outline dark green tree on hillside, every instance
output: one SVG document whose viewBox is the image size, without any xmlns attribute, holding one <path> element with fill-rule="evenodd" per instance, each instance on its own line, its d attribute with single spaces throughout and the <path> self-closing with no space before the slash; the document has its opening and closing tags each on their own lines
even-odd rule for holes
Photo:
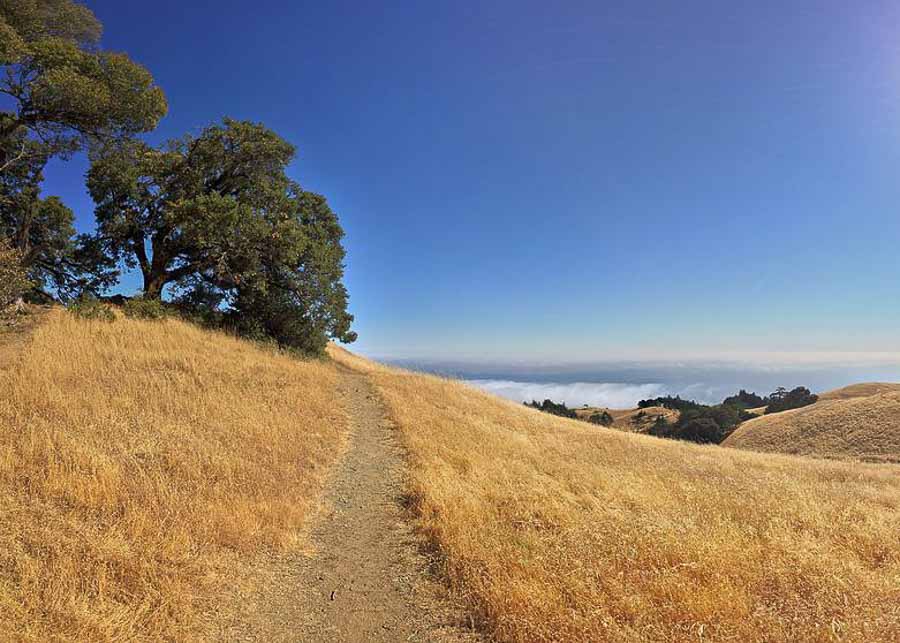
<svg viewBox="0 0 900 643">
<path fill-rule="evenodd" d="M 21 253 L 10 246 L 5 239 L 0 238 L 0 318 L 4 315 L 7 308 L 13 304 L 30 285 L 25 272 L 21 264 Z"/>
<path fill-rule="evenodd" d="M 354 341 L 343 278 L 343 231 L 324 197 L 305 191 L 286 176 L 285 169 L 295 155 L 294 147 L 260 124 L 225 119 L 222 124 L 209 126 L 198 136 L 174 140 L 158 150 L 136 141 L 107 147 L 95 155 L 88 176 L 88 188 L 95 201 L 99 242 L 110 256 L 142 271 L 145 299 L 160 299 L 167 285 L 180 294 L 180 300 L 212 317 L 217 315 L 245 334 L 271 337 L 283 344 L 314 353 L 322 349 L 328 336 L 343 341 Z"/>
<path fill-rule="evenodd" d="M 102 27 L 88 8 L 71 0 L 0 0 L 0 131 L 0 236 L 17 252 L 32 284 L 26 295 L 40 300 L 55 295 L 63 299 L 107 286 L 116 278 L 112 265 L 89 236 L 74 237 L 73 214 L 57 197 L 41 198 L 44 165 L 54 156 L 65 157 L 93 142 L 120 140 L 152 129 L 166 112 L 166 100 L 148 72 L 123 54 L 104 52 L 98 48 Z"/>
<path fill-rule="evenodd" d="M 818 401 L 818 396 L 814 394 L 806 387 L 797 387 L 789 391 L 783 387 L 779 387 L 776 391 L 769 396 L 769 403 L 765 413 L 769 414 L 802 407 L 812 404 Z"/>
<path fill-rule="evenodd" d="M 24 294 L 31 299 L 49 299 L 52 292 L 64 299 L 89 291 L 95 291 L 110 284 L 115 277 L 114 264 L 104 257 L 94 241 L 86 235 L 75 237 L 74 214 L 56 197 L 42 198 L 40 186 L 43 180 L 43 168 L 47 158 L 41 151 L 35 151 L 0 173 L 0 238 L 19 253 L 22 265 L 29 277 L 31 286 Z M 41 148 L 39 144 L 29 141 L 25 145 Z"/>
<path fill-rule="evenodd" d="M 608 427 L 613 425 L 614 419 L 608 411 L 604 410 L 601 412 L 596 412 L 592 414 L 588 417 L 588 421 L 594 424 L 597 424 Z"/>
<path fill-rule="evenodd" d="M 34 157 L 67 156 L 94 139 L 120 138 L 152 130 L 167 111 L 166 99 L 148 71 L 123 54 L 101 51 L 98 46 L 103 27 L 88 8 L 71 0 L 0 0 L 0 92 L 6 99 L 0 114 L 0 171 L 6 171 L 14 165 Z"/>
<path fill-rule="evenodd" d="M 738 394 L 725 398 L 721 404 L 728 405 L 739 406 L 745 409 L 755 408 L 764 406 L 768 404 L 768 398 L 764 398 L 754 393 L 741 389 Z"/>
<path fill-rule="evenodd" d="M 546 399 L 542 402 L 537 402 L 535 399 L 530 402 L 524 402 L 524 405 L 553 415 L 575 419 L 578 417 L 574 410 L 567 407 L 565 402 L 557 403 L 549 399 Z"/>
</svg>

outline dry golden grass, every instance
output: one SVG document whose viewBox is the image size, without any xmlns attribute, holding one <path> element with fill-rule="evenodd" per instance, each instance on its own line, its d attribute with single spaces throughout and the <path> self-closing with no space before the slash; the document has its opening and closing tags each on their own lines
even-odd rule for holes
<svg viewBox="0 0 900 643">
<path fill-rule="evenodd" d="M 724 441 L 723 446 L 766 452 L 773 452 L 831 458 L 865 460 L 875 462 L 900 462 L 900 385 L 884 384 L 860 384 L 823 394 L 818 402 L 813 405 L 760 417 L 744 423 Z"/>
<path fill-rule="evenodd" d="M 865 383 L 855 384 L 831 391 L 819 395 L 819 400 L 847 399 L 872 396 L 879 393 L 900 392 L 900 384 L 894 383 L 888 383 L 876 382 L 874 383 Z"/>
<path fill-rule="evenodd" d="M 203 637 L 202 614 L 214 596 L 231 582 L 229 562 L 265 548 L 280 549 L 297 545 L 301 527 L 322 484 L 324 474 L 343 446 L 347 425 L 336 398 L 337 372 L 331 363 L 301 361 L 175 321 L 143 322 L 121 319 L 113 323 L 80 321 L 58 309 L 37 329 L 12 369 L 0 370 L 0 631 L 2 640 L 183 640 Z"/>
<path fill-rule="evenodd" d="M 32 331 L 44 320 L 50 309 L 42 306 L 28 306 L 24 315 L 9 314 L 4 311 L 0 311 L 0 370 L 8 368 L 14 363 L 23 346 L 28 340 Z"/>
<path fill-rule="evenodd" d="M 591 407 L 575 409 L 576 415 L 582 419 L 586 419 L 595 413 L 608 412 L 613 419 L 612 428 L 633 432 L 646 433 L 654 424 L 657 417 L 661 416 L 668 422 L 673 423 L 677 421 L 680 415 L 678 411 L 659 406 L 628 409 L 614 409 L 602 407 Z"/>
<path fill-rule="evenodd" d="M 450 586 L 468 601 L 486 629 L 502 641 L 900 641 L 900 468 L 892 465 L 849 464 L 694 445 L 605 429 L 555 417 L 497 399 L 455 382 L 381 367 L 334 348 L 335 359 L 371 374 L 410 450 L 410 488 L 421 529 L 440 554 Z"/>
</svg>

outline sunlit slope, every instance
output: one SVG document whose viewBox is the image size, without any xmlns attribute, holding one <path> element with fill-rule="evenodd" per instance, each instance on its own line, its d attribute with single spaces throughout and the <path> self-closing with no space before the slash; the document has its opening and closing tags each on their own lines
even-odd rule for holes
<svg viewBox="0 0 900 643">
<path fill-rule="evenodd" d="M 860 384 L 823 394 L 818 402 L 806 407 L 760 417 L 742 424 L 722 445 L 757 451 L 874 461 L 900 462 L 900 386 L 893 384 Z"/>
<path fill-rule="evenodd" d="M 343 445 L 347 423 L 336 398 L 337 370 L 327 363 L 303 362 L 179 322 L 84 322 L 58 309 L 49 315 L 11 370 L 0 371 L 0 631 L 2 640 L 184 640 L 204 637 L 201 613 L 215 610 L 217 592 L 235 592 L 232 561 L 261 551 L 293 548 L 328 468 Z"/>
<path fill-rule="evenodd" d="M 900 384 L 896 383 L 892 383 L 875 382 L 873 383 L 861 383 L 848 386 L 824 393 L 819 395 L 819 400 L 847 399 L 861 397 L 866 397 L 881 393 L 900 393 Z"/>
<path fill-rule="evenodd" d="M 421 530 L 442 556 L 444 573 L 486 629 L 502 641 L 900 641 L 900 470 L 896 466 L 838 463 L 679 443 L 597 427 L 578 421 L 561 419 L 497 399 L 456 382 L 381 367 L 334 349 L 336 359 L 372 375 L 406 443 L 411 459 L 411 495 Z"/>
</svg>

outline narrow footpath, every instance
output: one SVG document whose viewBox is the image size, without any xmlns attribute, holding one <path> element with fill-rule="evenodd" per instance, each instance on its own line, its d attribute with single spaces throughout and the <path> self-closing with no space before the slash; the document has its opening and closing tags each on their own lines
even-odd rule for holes
<svg viewBox="0 0 900 643">
<path fill-rule="evenodd" d="M 220 633 L 222 640 L 366 643 L 414 641 L 454 642 L 482 640 L 465 625 L 462 613 L 448 604 L 438 584 L 427 573 L 427 558 L 418 550 L 417 541 L 402 506 L 404 457 L 382 406 L 366 376 L 342 367 L 340 393 L 351 420 L 349 446 L 341 461 L 336 464 L 322 500 L 323 510 L 313 519 L 309 537 L 311 549 L 307 554 L 292 554 L 269 560 L 256 572 L 265 578 L 253 584 L 264 589 L 244 598 L 236 619 Z"/>
</svg>

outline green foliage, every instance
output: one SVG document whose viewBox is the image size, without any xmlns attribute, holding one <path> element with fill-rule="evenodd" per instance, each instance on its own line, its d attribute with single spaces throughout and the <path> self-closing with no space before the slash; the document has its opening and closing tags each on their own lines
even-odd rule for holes
<svg viewBox="0 0 900 643">
<path fill-rule="evenodd" d="M 653 400 L 643 401 L 644 407 L 661 406 L 679 411 L 679 417 L 675 422 L 670 423 L 659 415 L 648 433 L 655 436 L 696 442 L 717 444 L 724 440 L 747 416 L 743 407 L 732 403 L 709 406 L 697 402 L 670 396 Z"/>
<path fill-rule="evenodd" d="M 294 156 L 294 148 L 262 125 L 226 119 L 222 124 L 208 127 L 197 137 L 184 137 L 156 150 L 138 142 L 107 148 L 94 157 L 87 185 L 95 202 L 98 231 L 108 255 L 142 271 L 146 299 L 159 299 L 167 286 L 173 286 L 180 309 L 206 320 L 217 319 L 245 336 L 274 338 L 281 345 L 309 353 L 321 353 L 329 337 L 348 342 L 354 340 L 343 279 L 343 231 L 324 197 L 303 190 L 286 176 L 285 169 Z"/>
<path fill-rule="evenodd" d="M 574 410 L 570 409 L 564 403 L 556 403 L 546 398 L 542 403 L 533 400 L 529 403 L 526 401 L 524 405 L 550 414 L 568 418 L 577 419 L 577 415 Z"/>
<path fill-rule="evenodd" d="M 775 392 L 770 395 L 768 405 L 766 410 L 766 414 L 779 412 L 791 409 L 800 408 L 814 403 L 818 401 L 818 396 L 812 393 L 808 388 L 802 387 L 797 387 L 788 392 L 784 387 L 779 387 Z"/>
<path fill-rule="evenodd" d="M 805 388 L 799 387 L 789 392 L 781 388 L 767 398 L 742 390 L 738 394 L 726 398 L 722 404 L 710 406 L 672 396 L 660 397 L 639 402 L 639 407 L 643 408 L 659 406 L 679 411 L 679 418 L 675 423 L 669 423 L 659 416 L 649 432 L 653 435 L 702 443 L 721 443 L 741 422 L 754 418 L 746 409 L 768 405 L 767 413 L 803 406 L 815 402 L 818 398 Z"/>
<path fill-rule="evenodd" d="M 114 312 L 111 306 L 93 297 L 85 296 L 77 299 L 73 301 L 67 306 L 67 310 L 72 314 L 81 319 L 109 322 L 115 321 L 116 317 Z"/>
<path fill-rule="evenodd" d="M 564 402 L 558 403 L 546 398 L 543 402 L 538 402 L 534 400 L 530 402 L 524 402 L 525 406 L 539 410 L 554 415 L 574 419 L 583 419 L 590 423 L 605 426 L 611 426 L 614 421 L 613 417 L 606 411 L 598 412 L 592 414 L 586 418 L 579 417 L 575 411 L 566 406 Z"/>
<path fill-rule="evenodd" d="M 153 320 L 161 320 L 169 316 L 169 312 L 164 304 L 160 300 L 146 299 L 140 297 L 126 300 L 122 306 L 122 309 L 126 317 L 134 319 Z"/>
<path fill-rule="evenodd" d="M 598 413 L 593 413 L 588 417 L 588 421 L 594 424 L 605 426 L 611 426 L 614 422 L 614 418 L 608 413 L 609 412 L 605 410 Z"/>
<path fill-rule="evenodd" d="M 658 406 L 673 410 L 682 411 L 700 408 L 705 406 L 694 401 L 688 400 L 684 400 L 678 396 L 666 396 L 642 400 L 638 402 L 638 408 L 645 408 Z"/>
<path fill-rule="evenodd" d="M 763 398 L 755 393 L 751 393 L 741 389 L 738 394 L 729 397 L 722 401 L 724 405 L 728 405 L 739 406 L 745 409 L 756 408 L 766 406 L 769 402 L 769 398 Z"/>
<path fill-rule="evenodd" d="M 166 287 L 176 295 L 176 307 L 193 318 L 308 353 L 321 353 L 329 338 L 354 342 L 343 279 L 343 231 L 324 197 L 304 190 L 284 173 L 295 154 L 294 147 L 260 124 L 230 120 L 154 149 L 132 137 L 152 129 L 167 110 L 165 98 L 148 71 L 122 54 L 100 50 L 101 25 L 90 10 L 74 0 L 0 0 L 0 92 L 5 98 L 0 113 L 0 238 L 17 251 L 17 261 L 31 279 L 30 297 L 37 299 L 56 297 L 70 302 L 73 314 L 92 319 L 113 318 L 111 309 L 91 298 L 115 282 L 119 265 L 140 269 L 144 278 L 144 299 L 125 305 L 126 315 L 156 320 L 166 312 L 160 301 Z M 56 197 L 43 198 L 39 192 L 45 165 L 52 157 L 66 157 L 86 147 L 92 153 L 88 187 L 96 203 L 97 235 L 75 237 L 73 213 Z"/>
<path fill-rule="evenodd" d="M 8 99 L 10 107 L 0 113 L 0 169 L 4 170 L 36 154 L 47 156 L 67 156 L 94 139 L 120 138 L 152 130 L 167 110 L 165 97 L 147 70 L 122 54 L 101 51 L 98 46 L 102 28 L 93 13 L 84 6 L 71 0 L 0 0 L 0 90 Z M 27 143 L 40 142 L 38 150 Z M 14 140 L 18 143 L 13 150 L 8 144 Z"/>
<path fill-rule="evenodd" d="M 46 156 L 35 153 L 0 173 L 0 236 L 21 253 L 21 261 L 32 283 L 27 294 L 30 299 L 48 299 L 53 292 L 65 301 L 86 291 L 94 292 L 111 283 L 115 275 L 113 262 L 98 252 L 90 237 L 85 235 L 75 237 L 74 213 L 56 197 L 41 198 L 40 190 Z"/>
<path fill-rule="evenodd" d="M 21 252 L 11 247 L 6 240 L 0 238 L 0 314 L 15 302 L 30 285 L 24 268 L 21 262 L 22 257 Z"/>
</svg>

